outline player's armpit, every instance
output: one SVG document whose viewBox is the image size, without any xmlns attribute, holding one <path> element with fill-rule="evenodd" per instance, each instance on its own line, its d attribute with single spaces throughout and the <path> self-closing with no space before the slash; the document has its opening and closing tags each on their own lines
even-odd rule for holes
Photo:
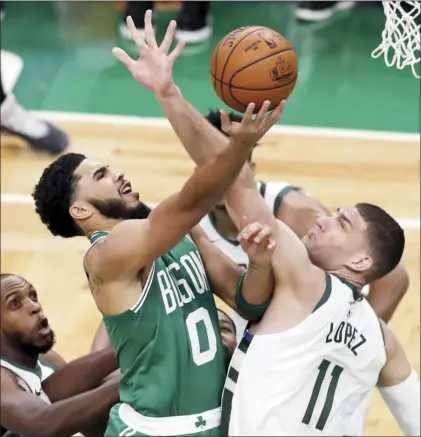
<svg viewBox="0 0 421 437">
<path fill-rule="evenodd" d="M 384 322 L 381 321 L 385 339 L 387 361 L 379 376 L 378 385 L 379 391 L 399 425 L 406 435 L 411 436 L 420 436 L 420 380 L 418 375 L 412 368 L 406 356 L 404 349 L 396 336 Z"/>
<path fill-rule="evenodd" d="M 1 369 L 1 402 L 0 409 L 1 425 L 13 433 L 25 437 L 67 437 L 77 432 L 84 426 L 99 415 L 109 410 L 114 403 L 118 402 L 118 381 L 114 380 L 92 391 L 49 405 L 35 395 L 21 390 L 14 375 L 5 369 Z"/>
<path fill-rule="evenodd" d="M 243 272 L 242 268 L 237 265 L 220 250 L 215 245 L 211 243 L 205 233 L 200 226 L 196 226 L 192 230 L 190 234 L 199 250 L 207 274 L 209 279 L 212 291 L 228 305 L 237 311 L 235 299 L 237 284 Z"/>
</svg>

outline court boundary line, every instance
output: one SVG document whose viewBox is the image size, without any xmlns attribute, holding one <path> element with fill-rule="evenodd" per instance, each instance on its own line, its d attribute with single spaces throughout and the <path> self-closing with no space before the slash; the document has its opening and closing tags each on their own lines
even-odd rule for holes
<svg viewBox="0 0 421 437">
<path fill-rule="evenodd" d="M 34 203 L 32 196 L 25 194 L 5 193 L 1 193 L 1 204 L 11 204 L 30 205 Z M 408 229 L 420 229 L 420 219 L 408 218 L 398 218 L 397 220 L 402 227 Z M 158 204 L 156 203 L 145 202 L 152 207 L 156 206 Z"/>
<path fill-rule="evenodd" d="M 407 143 L 415 143 L 420 144 L 420 134 L 416 133 L 405 133 L 386 131 L 332 128 L 320 127 L 285 125 L 275 125 L 270 132 L 276 134 L 283 134 L 297 136 L 304 136 L 333 138 L 358 139 L 372 141 L 391 141 Z M 169 128 L 171 127 L 167 119 L 162 117 L 149 117 L 118 115 L 87 113 L 80 113 L 53 111 L 30 111 L 38 116 L 53 122 L 69 122 L 88 123 L 112 126 L 123 126 L 156 127 Z"/>
</svg>

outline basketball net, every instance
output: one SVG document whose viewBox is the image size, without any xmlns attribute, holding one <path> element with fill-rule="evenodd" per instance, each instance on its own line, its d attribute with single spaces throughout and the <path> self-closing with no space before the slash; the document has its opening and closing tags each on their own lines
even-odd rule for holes
<svg viewBox="0 0 421 437">
<path fill-rule="evenodd" d="M 420 78 L 420 74 L 419 70 L 421 45 L 420 36 L 420 25 L 421 3 L 418 1 L 408 1 L 404 2 L 396 1 L 383 1 L 383 7 L 386 18 L 385 28 L 382 33 L 382 42 L 372 53 L 372 58 L 379 58 L 383 53 L 385 62 L 388 67 L 395 66 L 399 69 L 410 66 L 415 77 Z"/>
</svg>

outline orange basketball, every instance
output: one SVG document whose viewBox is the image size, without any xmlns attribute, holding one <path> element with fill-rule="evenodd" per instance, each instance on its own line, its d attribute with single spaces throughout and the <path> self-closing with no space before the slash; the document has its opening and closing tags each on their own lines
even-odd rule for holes
<svg viewBox="0 0 421 437">
<path fill-rule="evenodd" d="M 258 26 L 240 27 L 227 35 L 219 42 L 212 55 L 210 65 L 210 75 L 212 84 L 220 99 L 233 109 L 241 112 L 245 112 L 247 105 L 252 102 L 256 103 L 255 113 L 259 110 L 265 100 L 271 100 L 270 110 L 274 109 L 280 101 L 287 98 L 291 93 L 297 80 L 298 70 L 296 54 L 288 40 L 278 33 L 266 27 Z"/>
</svg>

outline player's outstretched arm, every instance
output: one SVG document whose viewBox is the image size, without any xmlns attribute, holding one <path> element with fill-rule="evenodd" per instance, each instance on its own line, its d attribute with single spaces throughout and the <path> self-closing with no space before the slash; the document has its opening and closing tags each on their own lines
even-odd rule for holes
<svg viewBox="0 0 421 437">
<path fill-rule="evenodd" d="M 277 245 L 271 262 L 285 285 L 288 281 L 296 283 L 297 278 L 304 276 L 308 278 L 313 273 L 324 280 L 324 274 L 312 265 L 309 259 L 307 251 L 303 243 L 291 229 L 282 222 L 274 217 L 273 213 L 260 194 L 251 177 L 250 169 L 243 169 L 236 181 L 229 189 L 224 198 L 230 215 L 237 227 L 241 226 L 241 217 L 246 216 L 251 221 L 258 222 L 271 227 L 273 232 L 273 237 Z M 230 136 L 230 140 L 243 137 L 244 126 L 264 125 L 271 122 L 272 117 L 278 120 L 282 112 L 285 102 L 281 102 L 278 106 L 270 115 L 266 114 L 271 102 L 265 101 L 257 116 L 253 119 L 250 114 L 245 113 L 241 123 L 231 122 L 225 111 L 221 111 L 222 128 Z"/>
<path fill-rule="evenodd" d="M 13 433 L 25 437 L 67 437 L 77 432 L 99 416 L 105 413 L 119 400 L 118 387 L 118 378 L 111 380 L 97 388 L 88 392 L 49 405 L 33 394 L 22 391 L 14 375 L 6 369 L 1 369 L 1 404 L 0 409 L 1 425 Z"/>
<path fill-rule="evenodd" d="M 400 342 L 396 336 L 384 322 L 381 322 L 384 334 L 385 340 L 387 361 L 379 376 L 378 385 L 379 391 L 399 425 L 406 436 L 420 436 L 420 423 L 421 419 L 420 414 L 420 381 L 419 377 L 408 361 L 404 350 Z"/>
<path fill-rule="evenodd" d="M 242 217 L 244 216 L 248 217 L 250 221 L 256 221 L 270 226 L 274 231 L 275 238 L 278 232 L 275 218 L 272 211 L 261 196 L 254 182 L 252 174 L 250 169 L 245 167 L 235 182 L 226 193 L 225 198 L 230 215 L 237 226 L 240 230 Z M 254 119 L 251 114 L 246 112 L 243 117 L 241 123 L 232 122 L 226 112 L 221 109 L 221 121 L 222 129 L 229 135 L 231 139 L 241 139 L 244 133 L 247 128 L 263 126 L 266 132 L 279 120 L 282 112 L 285 105 L 285 101 L 281 102 L 268 116 L 267 112 L 271 102 L 265 101 Z"/>
<path fill-rule="evenodd" d="M 215 158 L 217 154 L 224 150 L 228 143 L 228 138 L 215 128 L 183 97 L 180 90 L 173 82 L 172 73 L 173 64 L 182 51 L 183 45 L 180 41 L 172 53 L 168 54 L 174 35 L 176 25 L 175 21 L 171 21 L 161 46 L 157 45 L 152 24 L 152 11 L 147 11 L 145 15 L 145 24 L 146 42 L 141 39 L 132 19 L 128 16 L 127 25 L 134 42 L 140 50 L 141 58 L 135 61 L 121 48 L 113 48 L 113 55 L 125 65 L 138 83 L 155 94 L 174 130 L 194 162 L 199 166 L 203 165 Z"/>
<path fill-rule="evenodd" d="M 198 111 L 183 98 L 179 89 L 175 86 L 172 76 L 172 69 L 175 61 L 179 56 L 184 46 L 179 42 L 173 52 L 169 53 L 175 30 L 176 23 L 171 20 L 162 44 L 158 47 L 152 24 L 152 11 L 148 10 L 145 15 L 145 26 L 146 42 L 141 38 L 131 18 L 127 18 L 127 24 L 134 42 L 139 48 L 140 58 L 134 61 L 122 48 L 113 48 L 113 55 L 124 64 L 137 82 L 155 94 L 171 124 L 189 154 L 195 163 L 200 166 L 206 165 L 226 149 L 228 141 L 225 136 L 204 119 Z M 254 137 L 256 142 L 278 121 L 286 103 L 284 100 L 268 117 L 263 116 L 269 107 L 270 102 L 265 102 L 260 110 L 255 123 L 250 123 L 253 110 L 248 109 L 240 129 L 234 124 L 230 124 L 225 113 L 222 117 L 224 130 L 229 130 L 236 134 L 237 141 L 241 141 L 241 136 L 249 130 L 259 126 L 262 135 Z M 251 188 L 255 186 L 251 172 L 248 166 L 244 166 L 240 180 L 236 185 L 238 189 Z M 262 221 L 245 212 L 240 215 L 246 215 L 253 221 Z"/>
<path fill-rule="evenodd" d="M 271 234 L 271 229 L 258 223 L 247 224 L 239 235 L 239 241 L 249 258 L 249 267 L 246 272 L 229 258 L 211 242 L 201 228 L 197 226 L 191 231 L 191 235 L 198 248 L 211 284 L 213 292 L 246 319 L 254 319 L 254 314 L 241 313 L 238 309 L 236 303 L 236 293 L 237 287 L 243 287 L 244 298 L 252 305 L 258 305 L 265 304 L 271 296 L 273 292 L 274 280 L 271 265 L 271 260 L 275 244 L 270 238 Z"/>
<path fill-rule="evenodd" d="M 86 264 L 90 275 L 94 273 L 98 281 L 108 283 L 119 280 L 131 279 L 145 266 L 153 262 L 156 258 L 169 250 L 203 218 L 223 196 L 230 185 L 234 182 L 252 149 L 256 136 L 259 132 L 252 131 L 248 136 L 244 136 L 241 141 L 235 140 L 230 141 L 228 146 L 213 160 L 201 167 L 197 168 L 184 185 L 181 191 L 169 197 L 152 210 L 147 220 L 126 220 L 116 225 L 109 233 L 107 238 L 95 245 L 88 253 Z M 97 293 L 93 292 L 97 304 L 101 310 L 108 314 L 108 310 L 105 311 L 101 301 L 103 295 L 100 291 Z M 109 301 L 110 296 L 104 296 L 105 301 Z M 116 300 L 121 301 L 121 296 L 115 296 Z"/>
<path fill-rule="evenodd" d="M 97 305 L 102 312 L 109 315 L 121 313 L 129 309 L 137 300 L 129 290 L 124 297 L 110 291 L 113 283 L 124 283 L 128 291 L 127 281 L 132 281 L 143 267 L 151 264 L 156 258 L 169 250 L 185 236 L 213 207 L 221 199 L 228 188 L 237 177 L 256 141 L 262 134 L 258 131 L 251 131 L 247 137 L 243 137 L 243 141 L 229 141 L 228 146 L 204 165 L 196 169 L 180 191 L 167 199 L 153 209 L 147 220 L 126 220 L 115 226 L 104 240 L 99 242 L 87 253 L 85 266 L 90 278 L 91 287 Z M 147 88 L 160 95 L 165 95 L 172 82 L 171 73 L 173 63 L 181 51 L 179 44 L 173 52 L 168 54 L 176 25 L 172 21 L 162 44 L 158 47 L 151 25 L 151 11 L 147 12 L 145 19 L 147 42 L 140 39 L 132 21 L 128 18 L 128 24 L 141 55 L 140 60 L 134 61 L 120 49 L 115 49 L 114 53 L 128 68 L 136 80 Z"/>
<path fill-rule="evenodd" d="M 43 381 L 42 386 L 44 391 L 47 395 L 51 402 L 56 402 L 88 391 L 98 387 L 107 376 L 117 369 L 118 365 L 116 357 L 111 347 L 96 352 L 85 355 L 66 364 Z"/>
</svg>

